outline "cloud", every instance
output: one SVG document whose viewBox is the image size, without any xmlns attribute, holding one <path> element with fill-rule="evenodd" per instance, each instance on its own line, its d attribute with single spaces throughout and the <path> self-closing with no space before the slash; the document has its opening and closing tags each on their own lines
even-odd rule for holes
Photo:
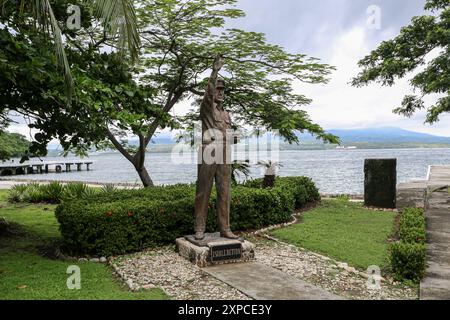
<svg viewBox="0 0 450 320">
<path fill-rule="evenodd" d="M 295 83 L 295 89 L 313 100 L 312 105 L 305 108 L 313 120 L 328 129 L 337 129 L 392 126 L 422 132 L 450 136 L 450 127 L 444 124 L 449 122 L 450 116 L 443 116 L 440 122 L 432 126 L 424 125 L 425 112 L 419 112 L 409 119 L 393 114 L 392 110 L 400 105 L 404 95 L 411 93 L 411 87 L 408 82 L 411 76 L 399 81 L 392 87 L 383 87 L 375 83 L 362 88 L 354 88 L 348 83 L 359 73 L 357 62 L 384 41 L 395 37 L 403 26 L 408 24 L 413 16 L 424 14 L 424 0 L 357 0 L 323 0 L 319 1 L 299 0 L 286 0 L 280 1 L 260 0 L 256 3 L 252 0 L 240 0 L 237 6 L 247 13 L 246 17 L 234 22 L 232 26 L 266 33 L 268 41 L 284 46 L 288 51 L 308 54 L 320 58 L 325 62 L 337 67 L 337 71 L 331 76 L 331 81 L 325 85 L 307 85 L 300 83 Z M 381 15 L 381 30 L 367 28 L 368 13 L 367 9 L 373 5 L 379 6 Z M 436 95 L 426 99 L 430 105 L 436 100 Z"/>
<path fill-rule="evenodd" d="M 360 71 L 356 63 L 378 46 L 381 41 L 392 38 L 399 33 L 401 27 L 408 24 L 413 16 L 423 14 L 424 0 L 293 0 L 239 0 L 236 6 L 246 12 L 247 16 L 227 23 L 227 27 L 233 27 L 265 33 L 269 42 L 281 45 L 291 52 L 309 54 L 337 67 L 337 71 L 331 77 L 330 83 L 325 85 L 307 85 L 300 83 L 295 83 L 295 89 L 313 100 L 312 106 L 305 107 L 313 120 L 328 129 L 336 129 L 391 126 L 422 132 L 450 136 L 450 116 L 443 116 L 440 122 L 432 126 L 424 125 L 425 114 L 422 112 L 409 119 L 393 114 L 392 110 L 400 105 L 404 95 L 412 92 L 407 78 L 397 82 L 394 87 L 381 87 L 377 83 L 361 88 L 352 87 L 349 82 Z M 368 17 L 367 8 L 372 5 L 379 6 L 381 14 L 381 30 L 368 29 L 366 24 Z M 184 101 L 175 108 L 174 114 L 184 114 L 191 108 L 190 101 Z M 28 134 L 28 129 L 22 124 L 18 126 L 12 125 L 11 130 Z M 430 97 L 426 99 L 430 105 L 435 101 L 436 97 Z"/>
<path fill-rule="evenodd" d="M 381 127 L 388 126 L 441 135 L 450 136 L 450 128 L 442 124 L 449 120 L 448 116 L 442 117 L 441 122 L 434 126 L 424 125 L 425 111 L 417 113 L 410 119 L 392 113 L 393 108 L 399 107 L 404 96 L 413 93 L 412 88 L 409 84 L 409 80 L 414 74 L 409 75 L 403 79 L 397 81 L 393 87 L 384 87 L 376 83 L 362 88 L 353 87 L 349 83 L 354 76 L 360 71 L 357 62 L 373 48 L 371 43 L 368 28 L 358 26 L 337 36 L 329 49 L 331 53 L 329 63 L 337 67 L 337 71 L 331 76 L 331 81 L 326 85 L 310 85 L 306 86 L 296 82 L 295 89 L 313 99 L 313 104 L 305 108 L 313 119 L 324 127 L 330 129 Z M 426 99 L 428 104 L 432 104 L 438 96 L 431 96 Z M 391 31 L 387 29 L 384 33 L 387 38 L 392 38 Z M 434 52 L 429 55 L 428 61 L 438 53 Z"/>
</svg>

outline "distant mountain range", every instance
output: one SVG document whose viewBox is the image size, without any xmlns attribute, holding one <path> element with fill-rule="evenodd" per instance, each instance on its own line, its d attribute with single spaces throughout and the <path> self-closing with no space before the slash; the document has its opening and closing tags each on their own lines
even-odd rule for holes
<svg viewBox="0 0 450 320">
<path fill-rule="evenodd" d="M 433 144 L 438 143 L 450 144 L 450 137 L 444 137 L 410 131 L 397 128 L 388 127 L 384 128 L 373 128 L 365 129 L 343 130 L 337 129 L 329 132 L 341 138 L 342 143 L 346 144 L 355 142 L 378 143 L 431 143 Z"/>
<path fill-rule="evenodd" d="M 398 128 L 388 127 L 384 127 L 382 128 L 352 129 L 334 129 L 326 131 L 341 138 L 342 144 L 363 143 L 375 143 L 390 144 L 407 143 L 430 144 L 450 144 L 450 137 L 444 137 L 410 131 Z M 156 138 L 153 139 L 155 144 L 173 144 L 175 142 L 170 133 L 159 134 Z M 308 133 L 299 133 L 298 136 L 301 142 L 321 144 L 322 143 Z"/>
<path fill-rule="evenodd" d="M 428 148 L 435 147 L 450 148 L 450 137 L 445 137 L 415 132 L 393 127 L 385 127 L 381 128 L 353 129 L 339 129 L 327 130 L 328 132 L 340 137 L 342 146 L 347 147 L 354 147 L 362 149 L 402 148 Z M 309 133 L 298 133 L 300 144 L 290 145 L 286 143 L 281 143 L 280 148 L 283 150 L 308 149 L 331 149 L 337 147 L 334 145 L 328 145 L 318 140 Z M 150 148 L 154 152 L 167 152 L 171 150 L 171 145 L 175 144 L 175 140 L 170 133 L 162 133 L 153 138 Z M 130 144 L 138 144 L 138 140 L 131 139 Z M 49 147 L 50 151 L 55 148 Z"/>
</svg>

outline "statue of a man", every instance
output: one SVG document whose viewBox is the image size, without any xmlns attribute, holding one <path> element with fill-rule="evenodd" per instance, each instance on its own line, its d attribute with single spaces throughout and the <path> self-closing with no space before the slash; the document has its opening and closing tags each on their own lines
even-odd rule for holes
<svg viewBox="0 0 450 320">
<path fill-rule="evenodd" d="M 201 154 L 199 159 L 197 184 L 195 206 L 195 239 L 200 240 L 204 239 L 209 200 L 214 180 L 216 185 L 217 195 L 217 205 L 218 223 L 221 237 L 232 239 L 238 239 L 238 236 L 234 235 L 230 229 L 230 223 L 229 219 L 231 194 L 231 166 L 229 157 L 230 145 L 229 135 L 231 128 L 231 120 L 228 112 L 224 110 L 222 104 L 225 98 L 224 81 L 218 78 L 219 72 L 223 66 L 224 60 L 222 56 L 217 56 L 213 65 L 213 70 L 200 109 L 200 116 L 202 123 L 202 146 L 199 151 Z M 210 159 L 205 159 L 212 154 L 215 160 L 212 164 Z"/>
</svg>

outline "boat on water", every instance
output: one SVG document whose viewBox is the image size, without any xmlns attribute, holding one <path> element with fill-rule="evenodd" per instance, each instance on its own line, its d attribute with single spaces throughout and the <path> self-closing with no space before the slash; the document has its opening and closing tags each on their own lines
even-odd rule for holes
<svg viewBox="0 0 450 320">
<path fill-rule="evenodd" d="M 336 149 L 339 150 L 352 150 L 359 149 L 355 146 L 337 146 Z"/>
</svg>

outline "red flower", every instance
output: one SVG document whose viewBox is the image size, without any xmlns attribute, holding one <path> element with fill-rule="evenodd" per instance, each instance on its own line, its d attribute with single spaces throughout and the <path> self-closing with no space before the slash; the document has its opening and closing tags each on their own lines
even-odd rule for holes
<svg viewBox="0 0 450 320">
<path fill-rule="evenodd" d="M 110 217 L 111 215 L 112 217 L 112 213 L 113 214 L 111 210 L 107 212 L 106 211 L 106 215 Z"/>
<path fill-rule="evenodd" d="M 128 217 L 132 217 L 134 215 L 133 212 L 128 212 Z"/>
</svg>

